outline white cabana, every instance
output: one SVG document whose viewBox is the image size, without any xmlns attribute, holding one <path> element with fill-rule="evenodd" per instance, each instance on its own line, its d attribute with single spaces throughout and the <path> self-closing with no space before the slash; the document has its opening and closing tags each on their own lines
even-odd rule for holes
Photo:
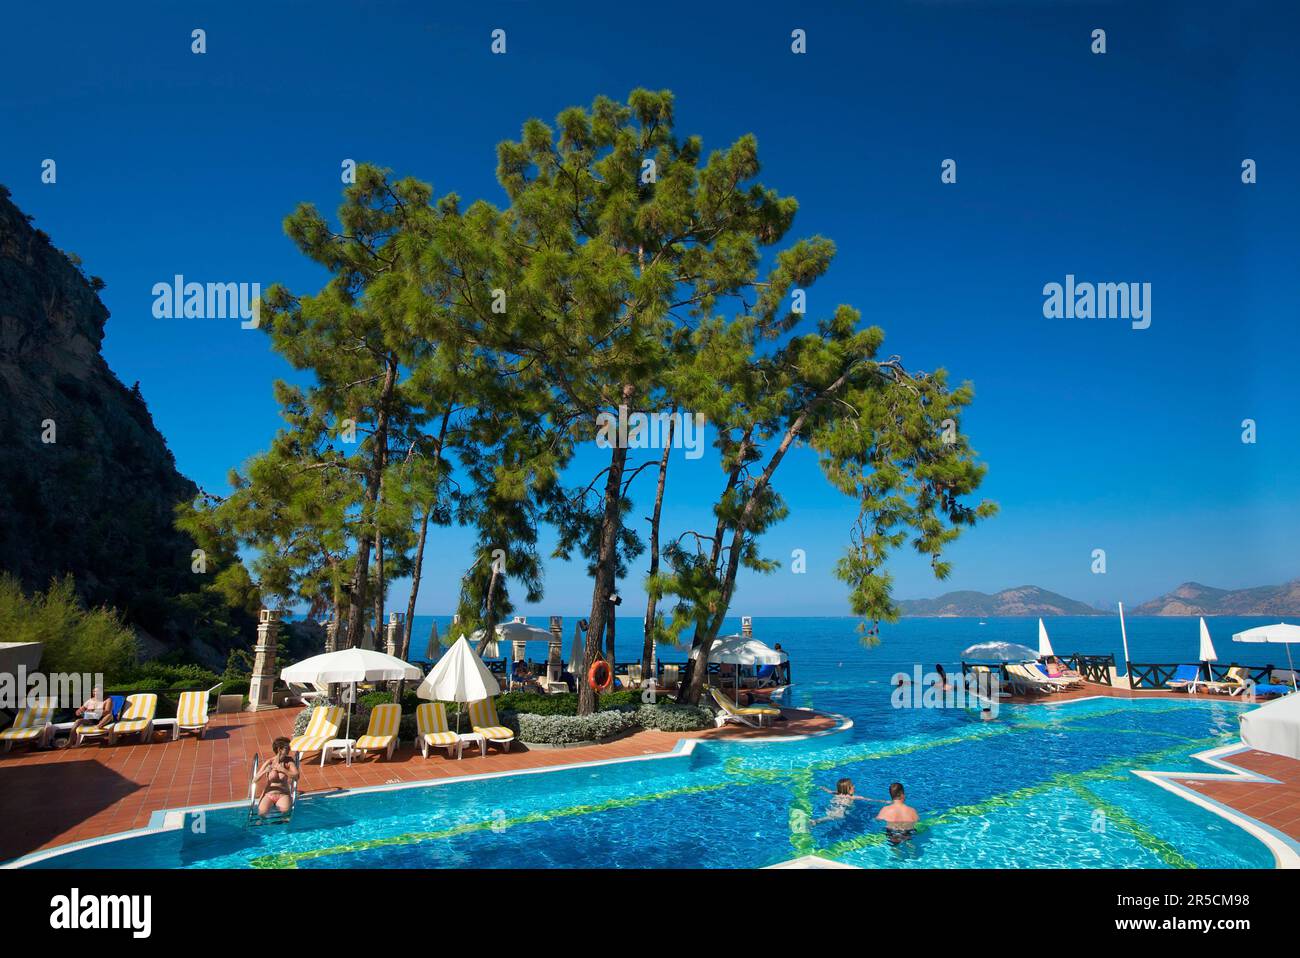
<svg viewBox="0 0 1300 958">
<path fill-rule="evenodd" d="M 783 651 L 777 651 L 756 639 L 736 634 L 716 638 L 710 649 L 707 661 L 739 665 L 779 665 L 788 661 L 788 655 Z"/>
<path fill-rule="evenodd" d="M 1055 655 L 1046 629 L 1042 618 L 1038 618 L 1038 654 L 1039 658 L 1044 658 L 1051 657 Z"/>
<path fill-rule="evenodd" d="M 1289 694 L 1252 710 L 1241 717 L 1241 740 L 1252 748 L 1300 760 L 1300 694 Z"/>
<path fill-rule="evenodd" d="M 465 703 L 490 698 L 501 692 L 499 683 L 470 644 L 468 639 L 462 634 L 415 690 L 417 696 L 426 700 Z M 457 712 L 457 725 L 459 729 L 461 713 Z"/>
<path fill-rule="evenodd" d="M 1200 637 L 1199 661 L 1206 662 L 1213 662 L 1217 660 L 1217 655 L 1206 623 L 1204 617 L 1200 617 L 1199 625 Z"/>
<path fill-rule="evenodd" d="M 740 666 L 777 666 L 788 662 L 788 655 L 783 651 L 774 650 L 757 639 L 736 634 L 716 638 L 709 651 L 708 662 L 734 665 L 735 693 L 739 697 L 740 687 Z"/>
<path fill-rule="evenodd" d="M 331 684 L 346 684 L 354 686 L 358 682 L 376 681 L 419 680 L 423 674 L 419 668 L 403 660 L 372 649 L 358 648 L 348 648 L 312 657 L 283 669 L 280 674 L 285 682 L 323 686 Z M 350 738 L 351 703 L 349 703 L 347 732 L 344 736 Z"/>
</svg>

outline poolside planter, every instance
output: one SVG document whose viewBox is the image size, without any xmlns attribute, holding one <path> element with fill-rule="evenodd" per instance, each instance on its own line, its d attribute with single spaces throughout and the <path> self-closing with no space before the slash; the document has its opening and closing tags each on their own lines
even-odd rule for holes
<svg viewBox="0 0 1300 958">
<path fill-rule="evenodd" d="M 241 711 L 243 706 L 243 695 L 236 695 L 227 694 L 218 696 L 217 709 L 217 713 L 229 713 Z"/>
</svg>

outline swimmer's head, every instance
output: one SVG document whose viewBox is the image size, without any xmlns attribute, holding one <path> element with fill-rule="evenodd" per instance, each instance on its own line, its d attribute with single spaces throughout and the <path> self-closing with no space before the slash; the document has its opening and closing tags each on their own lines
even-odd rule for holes
<svg viewBox="0 0 1300 958">
<path fill-rule="evenodd" d="M 843 795 L 851 795 L 854 791 L 854 786 L 852 780 L 846 777 L 837 781 L 837 793 Z"/>
<path fill-rule="evenodd" d="M 894 782 L 889 787 L 889 794 L 892 800 L 900 801 L 905 799 L 905 793 L 902 784 L 898 782 Z"/>
</svg>

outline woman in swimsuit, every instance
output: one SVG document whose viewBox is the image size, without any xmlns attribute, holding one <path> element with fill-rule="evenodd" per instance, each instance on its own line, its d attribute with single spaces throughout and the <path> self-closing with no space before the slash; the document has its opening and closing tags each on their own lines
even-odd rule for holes
<svg viewBox="0 0 1300 958">
<path fill-rule="evenodd" d="M 265 817 L 273 811 L 277 811 L 282 814 L 288 813 L 292 807 L 293 783 L 298 780 L 300 773 L 299 765 L 291 758 L 289 750 L 290 739 L 279 736 L 273 743 L 274 756 L 257 771 L 256 780 L 266 779 L 266 783 L 258 807 L 259 815 Z"/>
</svg>

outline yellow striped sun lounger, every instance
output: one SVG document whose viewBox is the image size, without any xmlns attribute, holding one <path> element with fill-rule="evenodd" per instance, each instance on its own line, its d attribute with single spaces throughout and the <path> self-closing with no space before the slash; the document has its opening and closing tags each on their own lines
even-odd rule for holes
<svg viewBox="0 0 1300 958">
<path fill-rule="evenodd" d="M 344 717 L 343 707 L 337 706 L 318 706 L 313 709 L 308 725 L 303 734 L 292 738 L 289 747 L 299 761 L 304 753 L 322 751 L 326 743 L 337 738 L 339 734 L 339 727 Z"/>
<path fill-rule="evenodd" d="M 501 725 L 495 706 L 494 699 L 490 698 L 469 703 L 468 710 L 473 731 L 483 736 L 485 740 L 498 745 L 503 745 L 508 752 L 515 736 L 509 728 Z"/>
<path fill-rule="evenodd" d="M 3 750 L 7 752 L 15 742 L 33 742 L 42 747 L 47 743 L 51 725 L 51 719 L 54 709 L 52 704 L 43 702 L 42 704 L 19 709 L 11 726 L 0 732 L 0 740 L 3 744 Z"/>
<path fill-rule="evenodd" d="M 366 733 L 357 739 L 354 748 L 359 751 L 384 751 L 390 760 L 397 743 L 402 712 L 401 705 L 390 703 L 377 705 L 373 708 Z"/>
<path fill-rule="evenodd" d="M 723 720 L 720 724 L 730 721 L 756 728 L 762 727 L 764 718 L 771 720 L 781 714 L 781 710 L 773 706 L 739 706 L 729 697 L 716 688 L 709 685 L 708 689 L 714 700 L 723 711 Z"/>
<path fill-rule="evenodd" d="M 203 691 L 187 691 L 180 694 L 176 713 L 178 731 L 195 731 L 200 739 L 208 724 L 209 697 L 213 689 Z"/>
<path fill-rule="evenodd" d="M 428 757 L 430 747 L 446 747 L 450 758 L 451 748 L 455 746 L 459 739 L 458 735 L 449 729 L 445 706 L 442 702 L 431 702 L 419 705 L 416 710 L 417 738 L 424 757 Z"/>
<path fill-rule="evenodd" d="M 158 697 L 155 693 L 136 693 L 128 696 L 125 709 L 117 721 L 108 727 L 109 743 L 114 744 L 119 736 L 137 734 L 142 743 L 148 740 L 152 732 Z"/>
</svg>

